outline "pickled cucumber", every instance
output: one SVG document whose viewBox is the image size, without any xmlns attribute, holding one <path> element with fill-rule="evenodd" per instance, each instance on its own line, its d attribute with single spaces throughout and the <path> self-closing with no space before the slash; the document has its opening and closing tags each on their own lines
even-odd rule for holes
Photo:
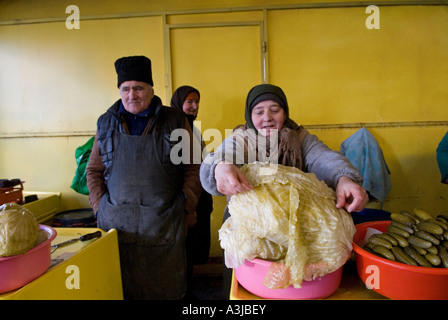
<svg viewBox="0 0 448 320">
<path fill-rule="evenodd" d="M 446 268 L 448 268 L 448 252 L 446 248 L 442 246 L 439 246 L 438 248 L 439 252 L 439 256 L 441 259 L 442 265 Z"/>
<path fill-rule="evenodd" d="M 414 229 L 411 227 L 406 226 L 396 221 L 392 220 L 391 222 L 391 226 L 393 226 L 403 230 L 409 233 L 409 234 L 413 234 L 414 233 Z"/>
<path fill-rule="evenodd" d="M 407 238 L 407 239 L 409 243 L 410 244 L 417 247 L 425 249 L 431 248 L 432 244 L 430 241 L 425 240 L 413 235 L 412 235 Z"/>
<path fill-rule="evenodd" d="M 429 233 L 425 231 L 419 230 L 418 229 L 415 233 L 415 237 L 416 236 L 422 239 L 429 241 L 433 244 L 435 245 L 439 245 L 440 243 L 440 241 L 435 237 Z"/>
<path fill-rule="evenodd" d="M 393 237 L 390 235 L 386 233 L 383 233 L 375 235 L 386 240 L 390 242 L 393 246 L 397 246 L 398 245 L 398 241 Z"/>
<path fill-rule="evenodd" d="M 437 219 L 428 219 L 427 222 L 430 222 L 440 225 L 444 231 L 448 230 L 448 223 L 444 220 L 440 218 L 435 218 Z"/>
<path fill-rule="evenodd" d="M 414 208 L 413 212 L 419 219 L 424 220 L 431 219 L 432 217 L 431 215 L 422 209 L 420 208 Z"/>
<path fill-rule="evenodd" d="M 369 242 L 373 244 L 382 246 L 388 249 L 392 249 L 393 245 L 392 243 L 378 235 L 379 234 L 375 234 L 371 236 L 368 241 Z"/>
<path fill-rule="evenodd" d="M 413 246 L 412 247 L 417 250 L 417 252 L 424 256 L 425 255 L 429 252 L 428 251 L 422 248 L 417 247 Z"/>
<path fill-rule="evenodd" d="M 442 227 L 439 225 L 431 222 L 423 221 L 418 224 L 417 227 L 420 230 L 425 231 L 429 233 L 438 235 L 442 235 L 444 231 Z"/>
<path fill-rule="evenodd" d="M 402 214 L 398 213 L 391 213 L 391 219 L 400 223 L 404 225 L 409 227 L 413 227 L 416 223 L 416 221 L 412 218 Z"/>
<path fill-rule="evenodd" d="M 387 231 L 390 233 L 395 233 L 400 235 L 406 238 L 408 238 L 410 235 L 410 233 L 402 229 L 395 227 L 391 225 L 390 225 L 388 226 L 387 227 Z"/>
<path fill-rule="evenodd" d="M 390 250 L 398 261 L 409 265 L 417 266 L 417 262 L 405 253 L 404 250 L 399 247 L 394 247 Z"/>
<path fill-rule="evenodd" d="M 390 236 L 397 240 L 399 246 L 401 247 L 405 247 L 409 245 L 409 244 L 405 237 L 402 236 L 398 234 L 394 233 L 388 233 Z"/>
<path fill-rule="evenodd" d="M 441 260 L 439 256 L 437 254 L 429 253 L 425 255 L 426 260 L 427 260 L 434 266 L 439 266 L 441 264 Z"/>
<path fill-rule="evenodd" d="M 432 267 L 431 263 L 428 260 L 424 259 L 426 258 L 419 253 L 418 253 L 416 249 L 411 246 L 407 246 L 409 247 L 404 248 L 405 253 L 407 254 L 419 264 L 417 265 L 428 267 Z"/>
<path fill-rule="evenodd" d="M 438 250 L 436 246 L 432 246 L 428 248 L 425 250 L 429 253 L 436 254 L 438 254 Z"/>
<path fill-rule="evenodd" d="M 379 245 L 375 245 L 371 250 L 387 259 L 394 261 L 395 261 L 395 257 L 391 251 L 387 248 L 383 246 Z"/>
<path fill-rule="evenodd" d="M 435 218 L 421 208 L 415 208 L 412 213 L 404 210 L 399 213 L 391 213 L 391 221 L 385 233 L 372 235 L 364 247 L 368 251 L 386 259 L 414 266 L 433 267 L 437 267 L 448 268 L 448 215 L 439 215 Z"/>
<path fill-rule="evenodd" d="M 414 214 L 408 211 L 404 210 L 400 211 L 400 213 L 409 217 L 415 220 L 417 224 L 419 221 L 420 223 L 420 219 Z"/>
</svg>

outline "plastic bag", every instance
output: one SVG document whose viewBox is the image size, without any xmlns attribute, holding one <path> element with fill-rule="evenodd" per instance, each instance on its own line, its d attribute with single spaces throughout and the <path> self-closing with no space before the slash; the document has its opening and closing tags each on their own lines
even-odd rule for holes
<svg viewBox="0 0 448 320">
<path fill-rule="evenodd" d="M 90 156 L 94 141 L 94 137 L 92 137 L 83 145 L 78 147 L 75 152 L 75 156 L 77 164 L 77 167 L 74 178 L 70 187 L 77 192 L 86 195 L 90 194 L 87 185 L 86 174 L 86 170 Z"/>
<path fill-rule="evenodd" d="M 345 264 L 351 254 L 353 237 L 355 229 L 351 216 L 343 209 L 336 209 L 336 193 L 312 173 L 305 173 L 296 168 L 279 165 L 269 174 L 269 164 L 254 163 L 245 165 L 241 169 L 255 189 L 250 191 L 232 196 L 229 205 L 230 216 L 219 230 L 220 245 L 225 251 L 225 262 L 228 268 L 235 268 L 244 263 L 244 259 L 251 260 L 255 257 L 275 261 L 265 278 L 264 284 L 271 289 L 288 287 L 290 284 L 299 289 L 303 280 L 309 281 L 335 271 Z"/>
<path fill-rule="evenodd" d="M 39 226 L 33 214 L 26 208 L 16 204 L 8 203 L 0 206 L 0 257 L 12 256 L 22 254 L 34 247 L 38 238 L 39 232 Z"/>
</svg>

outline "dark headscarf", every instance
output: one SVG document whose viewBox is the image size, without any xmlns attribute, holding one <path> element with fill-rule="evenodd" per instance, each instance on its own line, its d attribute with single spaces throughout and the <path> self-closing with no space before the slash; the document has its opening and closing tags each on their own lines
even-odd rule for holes
<svg viewBox="0 0 448 320">
<path fill-rule="evenodd" d="M 246 100 L 245 115 L 246 124 L 247 128 L 255 129 L 257 131 L 252 121 L 251 116 L 252 111 L 256 104 L 262 101 L 268 100 L 272 100 L 276 102 L 284 109 L 286 117 L 283 127 L 294 129 L 298 129 L 299 126 L 292 120 L 289 117 L 289 108 L 288 104 L 287 99 L 283 91 L 280 87 L 270 84 L 261 84 L 252 88 L 249 92 Z"/>
<path fill-rule="evenodd" d="M 277 86 L 269 84 L 262 84 L 254 87 L 249 91 L 246 101 L 245 116 L 246 124 L 243 126 L 239 126 L 236 128 L 242 128 L 243 130 L 254 129 L 257 134 L 257 139 L 259 138 L 258 131 L 255 127 L 252 121 L 251 116 L 252 111 L 256 104 L 262 101 L 272 100 L 278 103 L 285 111 L 285 120 L 282 128 L 279 132 L 279 156 L 278 163 L 284 165 L 295 167 L 302 169 L 303 162 L 301 149 L 301 145 L 303 138 L 307 133 L 306 129 L 294 122 L 289 116 L 289 106 L 285 95 L 282 89 Z"/>
<path fill-rule="evenodd" d="M 198 93 L 198 98 L 200 98 L 200 94 L 198 90 L 196 88 L 189 86 L 185 85 L 176 89 L 176 90 L 173 94 L 170 105 L 171 105 L 171 107 L 175 108 L 183 112 L 183 104 L 185 100 L 189 93 L 194 92 Z M 190 124 L 190 126 L 193 126 L 193 122 L 196 118 L 196 116 L 194 116 L 186 114 L 186 116 Z"/>
</svg>

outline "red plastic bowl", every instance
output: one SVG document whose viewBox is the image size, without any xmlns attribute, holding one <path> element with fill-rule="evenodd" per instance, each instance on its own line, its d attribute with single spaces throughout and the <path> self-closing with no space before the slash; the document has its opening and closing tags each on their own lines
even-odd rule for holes
<svg viewBox="0 0 448 320">
<path fill-rule="evenodd" d="M 23 254 L 14 256 L 0 258 L 0 293 L 8 292 L 19 288 L 27 284 L 41 275 L 46 272 L 50 265 L 51 259 L 51 242 L 56 238 L 56 230 L 46 225 L 40 225 L 40 228 L 48 233 L 48 239 Z"/>
<path fill-rule="evenodd" d="M 316 299 L 328 297 L 338 289 L 341 281 L 343 267 L 329 274 L 311 281 L 302 281 L 302 288 L 295 288 L 292 286 L 282 289 L 269 289 L 263 284 L 265 276 L 272 262 L 256 258 L 250 261 L 245 260 L 244 264 L 234 270 L 235 277 L 240 285 L 250 292 L 262 298 L 269 299 Z"/>
<path fill-rule="evenodd" d="M 366 251 L 357 244 L 364 240 L 367 228 L 373 228 L 385 233 L 391 221 L 376 221 L 363 223 L 356 225 L 357 230 L 355 235 L 353 244 L 358 274 L 364 283 L 373 290 L 384 296 L 392 299 L 423 300 L 444 300 L 448 299 L 448 268 L 433 268 L 417 266 L 412 266 L 382 258 Z"/>
</svg>

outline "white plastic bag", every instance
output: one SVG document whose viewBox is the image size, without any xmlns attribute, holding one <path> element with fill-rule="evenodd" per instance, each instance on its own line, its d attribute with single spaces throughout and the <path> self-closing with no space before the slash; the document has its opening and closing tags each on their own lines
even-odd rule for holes
<svg viewBox="0 0 448 320">
<path fill-rule="evenodd" d="M 352 241 L 355 229 L 351 216 L 343 209 L 336 209 L 336 193 L 312 173 L 305 173 L 296 168 L 279 165 L 269 174 L 269 164 L 255 163 L 244 165 L 241 169 L 255 189 L 232 197 L 229 203 L 230 218 L 224 223 L 219 232 L 221 246 L 225 251 L 225 260 L 227 267 L 236 268 L 246 260 L 251 260 L 256 257 L 279 262 L 273 264 L 265 280 L 265 285 L 270 288 L 283 288 L 292 285 L 299 289 L 303 280 L 311 280 L 337 270 L 349 259 L 352 249 Z"/>
</svg>

